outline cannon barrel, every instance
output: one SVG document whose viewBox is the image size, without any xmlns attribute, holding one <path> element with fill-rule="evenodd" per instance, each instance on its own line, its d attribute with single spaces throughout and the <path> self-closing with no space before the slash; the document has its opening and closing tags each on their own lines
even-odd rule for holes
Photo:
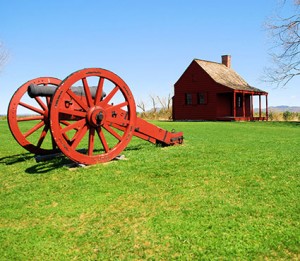
<svg viewBox="0 0 300 261">
<path fill-rule="evenodd" d="M 56 86 L 41 86 L 33 84 L 30 84 L 27 91 L 28 95 L 32 98 L 40 96 L 41 97 L 52 97 L 58 87 Z M 85 96 L 85 92 L 83 86 L 72 86 L 71 89 L 76 95 L 81 96 Z M 96 86 L 92 86 L 88 89 L 90 89 L 90 91 L 92 98 L 95 98 L 96 94 L 97 88 Z M 102 92 L 102 99 L 106 96 L 105 92 Z"/>
</svg>

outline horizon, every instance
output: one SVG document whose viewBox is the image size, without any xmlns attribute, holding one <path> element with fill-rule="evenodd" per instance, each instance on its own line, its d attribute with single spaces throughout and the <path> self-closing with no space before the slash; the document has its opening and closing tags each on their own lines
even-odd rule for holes
<svg viewBox="0 0 300 261">
<path fill-rule="evenodd" d="M 9 53 L 9 59 L 0 72 L 0 85 L 2 92 L 0 99 L 0 114 L 6 114 L 10 99 L 19 86 L 32 79 L 43 76 L 48 76 L 63 79 L 72 73 L 83 68 L 100 67 L 116 73 L 127 83 L 137 103 L 142 100 L 147 102 L 150 95 L 165 97 L 173 93 L 173 86 L 194 58 L 221 63 L 221 55 L 228 54 L 232 56 L 232 68 L 251 85 L 268 92 L 269 106 L 300 106 L 300 78 L 295 78 L 284 88 L 275 88 L 260 80 L 266 67 L 272 63 L 268 54 L 272 46 L 264 25 L 268 18 L 278 13 L 285 15 L 292 13 L 294 9 L 288 2 L 283 9 L 273 0 L 242 2 L 233 0 L 224 2 L 220 0 L 213 2 L 191 0 L 186 2 L 166 0 L 162 2 L 155 0 L 148 2 L 131 0 L 103 2 L 94 0 L 87 3 L 82 0 L 74 0 L 71 4 L 56 0 L 49 2 L 21 2 L 14 0 L 0 2 L 0 13 L 4 25 L 0 31 L 0 40 Z M 46 14 L 51 14 L 50 19 L 34 15 L 44 9 Z"/>
<path fill-rule="evenodd" d="M 292 106 L 284 105 L 280 105 L 278 106 L 268 106 L 268 109 L 273 108 L 287 107 L 288 108 L 296 108 L 300 110 L 300 106 Z M 27 113 L 21 113 L 23 114 L 17 114 L 21 116 L 21 115 L 25 116 L 32 115 Z M 258 107 L 254 107 L 253 110 L 257 110 L 259 109 Z M 4 114 L 0 113 L 0 116 L 6 116 L 6 114 Z M 161 109 L 163 107 L 156 107 L 157 110 Z M 138 110 L 138 109 L 137 107 L 137 113 L 141 113 L 142 112 Z M 265 111 L 265 107 L 262 107 L 262 111 Z M 146 111 L 150 111 L 154 108 L 150 108 L 149 110 Z M 289 111 L 288 109 L 287 111 Z"/>
</svg>

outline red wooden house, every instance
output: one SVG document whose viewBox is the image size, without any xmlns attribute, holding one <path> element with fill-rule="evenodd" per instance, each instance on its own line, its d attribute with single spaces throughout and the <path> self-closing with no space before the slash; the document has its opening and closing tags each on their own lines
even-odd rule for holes
<svg viewBox="0 0 300 261">
<path fill-rule="evenodd" d="M 186 70 L 174 85 L 173 110 L 173 120 L 231 120 L 235 121 L 264 120 L 268 120 L 268 93 L 251 86 L 231 68 L 231 57 L 225 54 L 222 58 L 222 63 L 219 63 L 196 59 L 192 61 Z M 259 110 L 258 117 L 254 117 L 253 104 L 254 96 L 258 96 L 259 106 Z M 266 113 L 262 116 L 262 96 L 264 96 Z"/>
</svg>

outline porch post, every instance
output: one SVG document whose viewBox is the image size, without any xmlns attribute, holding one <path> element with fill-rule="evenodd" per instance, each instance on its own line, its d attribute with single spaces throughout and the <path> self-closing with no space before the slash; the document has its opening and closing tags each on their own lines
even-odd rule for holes
<svg viewBox="0 0 300 261">
<path fill-rule="evenodd" d="M 243 91 L 243 116 L 245 119 L 245 94 Z"/>
<path fill-rule="evenodd" d="M 233 92 L 233 116 L 235 119 L 236 115 L 236 94 L 234 90 Z"/>
<path fill-rule="evenodd" d="M 259 94 L 259 118 L 262 118 L 261 117 L 261 94 Z M 261 119 L 259 119 L 259 120 L 260 120 Z"/>
<path fill-rule="evenodd" d="M 251 113 L 250 111 L 250 116 L 253 121 L 253 116 L 254 118 L 253 113 L 253 93 L 251 93 L 250 99 L 251 97 L 250 105 Z"/>
<path fill-rule="evenodd" d="M 266 96 L 266 121 L 268 121 L 268 94 L 266 94 L 265 98 Z"/>
</svg>

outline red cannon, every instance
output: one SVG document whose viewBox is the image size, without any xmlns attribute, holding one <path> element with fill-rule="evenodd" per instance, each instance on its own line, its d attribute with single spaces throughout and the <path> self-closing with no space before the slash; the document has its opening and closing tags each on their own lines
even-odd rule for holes
<svg viewBox="0 0 300 261">
<path fill-rule="evenodd" d="M 133 135 L 155 144 L 160 144 L 164 146 L 179 144 L 183 143 L 183 133 L 164 130 L 136 116 L 136 108 L 134 98 L 127 84 L 118 76 L 110 71 L 98 68 L 89 68 L 80 70 L 70 75 L 62 81 L 56 78 L 48 77 L 36 78 L 25 83 L 16 91 L 11 100 L 8 109 L 8 122 L 11 132 L 18 143 L 28 151 L 37 155 L 46 155 L 61 152 L 73 161 L 82 164 L 88 165 L 107 162 L 117 157 L 126 148 Z"/>
</svg>

